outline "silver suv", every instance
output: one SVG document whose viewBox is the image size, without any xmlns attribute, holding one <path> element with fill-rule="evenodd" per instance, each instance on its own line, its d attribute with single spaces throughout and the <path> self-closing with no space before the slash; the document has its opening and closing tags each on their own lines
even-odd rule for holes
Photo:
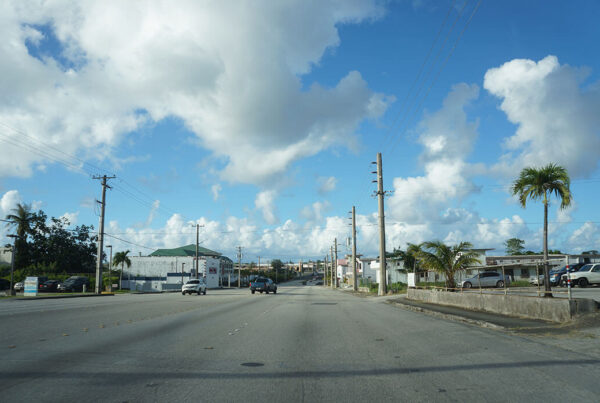
<svg viewBox="0 0 600 403">
<path fill-rule="evenodd" d="M 202 294 L 206 295 L 206 290 L 207 288 L 205 283 L 203 279 L 194 279 L 187 281 L 182 287 L 182 295 L 190 294 L 195 293 L 198 295 Z"/>
</svg>

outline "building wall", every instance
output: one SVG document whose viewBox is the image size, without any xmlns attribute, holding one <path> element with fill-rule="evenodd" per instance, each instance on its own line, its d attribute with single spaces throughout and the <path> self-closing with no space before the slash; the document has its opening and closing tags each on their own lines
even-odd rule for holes
<svg viewBox="0 0 600 403">
<path fill-rule="evenodd" d="M 135 290 L 147 292 L 156 292 L 180 290 L 183 283 L 194 277 L 196 272 L 194 265 L 194 257 L 174 257 L 144 256 L 140 257 L 130 256 L 131 264 L 128 273 L 124 276 L 123 287 Z M 220 286 L 219 280 L 219 276 L 226 276 L 230 274 L 232 270 L 231 265 L 224 262 L 217 258 L 205 256 L 200 256 L 198 262 L 199 276 L 204 277 L 209 288 L 216 288 Z"/>
</svg>

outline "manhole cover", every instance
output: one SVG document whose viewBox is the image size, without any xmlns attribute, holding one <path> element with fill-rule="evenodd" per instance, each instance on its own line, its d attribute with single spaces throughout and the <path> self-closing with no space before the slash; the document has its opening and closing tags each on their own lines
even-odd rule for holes
<svg viewBox="0 0 600 403">
<path fill-rule="evenodd" d="M 323 302 L 319 302 L 317 303 L 312 303 L 312 305 L 337 305 L 337 303 L 329 303 Z"/>
<path fill-rule="evenodd" d="M 248 363 L 244 363 L 240 364 L 243 366 L 252 367 L 257 367 L 264 366 L 264 364 L 263 363 L 255 362 L 246 362 Z"/>
</svg>

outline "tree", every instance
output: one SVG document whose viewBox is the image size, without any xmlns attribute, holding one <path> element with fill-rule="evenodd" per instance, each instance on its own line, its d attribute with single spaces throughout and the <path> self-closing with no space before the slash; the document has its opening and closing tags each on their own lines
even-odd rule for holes
<svg viewBox="0 0 600 403">
<path fill-rule="evenodd" d="M 556 164 L 551 163 L 538 169 L 531 167 L 524 168 L 512 186 L 512 195 L 518 195 L 521 206 L 525 209 L 527 200 L 530 199 L 534 201 L 541 200 L 544 206 L 543 246 L 545 286 L 545 297 L 552 297 L 549 279 L 548 254 L 548 215 L 549 197 L 553 194 L 560 199 L 561 203 L 560 208 L 563 209 L 571 205 L 572 197 L 570 190 L 570 179 L 566 169 Z"/>
<path fill-rule="evenodd" d="M 279 259 L 275 259 L 271 261 L 271 267 L 276 271 L 280 271 L 283 266 L 283 262 Z"/>
<path fill-rule="evenodd" d="M 121 288 L 123 273 L 124 265 L 127 265 L 128 269 L 131 265 L 131 262 L 128 256 L 127 256 L 130 252 L 130 250 L 125 250 L 127 251 L 117 252 L 113 258 L 113 264 L 118 267 L 119 263 L 121 266 L 121 272 L 119 286 Z"/>
<path fill-rule="evenodd" d="M 508 255 L 520 255 L 524 253 L 524 245 L 525 241 L 517 238 L 513 238 L 506 240 L 504 243 L 506 249 L 505 250 Z"/>
<path fill-rule="evenodd" d="M 458 245 L 448 246 L 438 240 L 431 242 L 424 242 L 421 246 L 421 250 L 418 255 L 418 258 L 425 269 L 436 271 L 445 275 L 446 279 L 446 287 L 452 289 L 456 288 L 454 276 L 457 271 L 462 270 L 477 263 L 478 261 L 476 252 L 470 250 L 473 246 L 468 242 L 462 242 Z"/>
<path fill-rule="evenodd" d="M 30 263 L 29 252 L 27 238 L 31 233 L 31 225 L 33 217 L 30 205 L 26 204 L 18 203 L 16 207 L 11 210 L 12 214 L 8 214 L 5 218 L 10 221 L 7 226 L 12 227 L 16 227 L 16 233 L 17 237 L 15 241 L 16 248 L 15 259 L 15 268 L 18 269 L 25 267 Z"/>
</svg>

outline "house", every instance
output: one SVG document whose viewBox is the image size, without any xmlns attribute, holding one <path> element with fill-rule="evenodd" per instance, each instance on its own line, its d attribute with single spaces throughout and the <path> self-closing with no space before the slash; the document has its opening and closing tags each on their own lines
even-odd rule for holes
<svg viewBox="0 0 600 403">
<path fill-rule="evenodd" d="M 490 256 L 486 257 L 486 265 L 488 268 L 500 270 L 504 267 L 505 273 L 511 276 L 511 280 L 527 280 L 539 274 L 543 274 L 544 266 L 543 255 L 505 255 L 503 256 Z M 581 254 L 548 254 L 549 270 L 562 267 L 567 264 L 584 263 L 595 263 L 600 262 L 600 254 L 596 253 L 585 253 Z"/>
</svg>

